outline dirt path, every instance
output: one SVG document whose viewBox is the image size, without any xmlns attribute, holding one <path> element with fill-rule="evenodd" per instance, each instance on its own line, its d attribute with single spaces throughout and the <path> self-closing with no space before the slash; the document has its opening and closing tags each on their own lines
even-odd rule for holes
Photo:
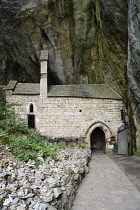
<svg viewBox="0 0 140 210">
<path fill-rule="evenodd" d="M 78 190 L 75 202 L 73 207 L 72 210 L 140 210 L 140 193 L 130 180 L 129 180 L 125 174 L 110 157 L 102 153 L 96 152 L 98 153 L 93 153 L 91 161 L 89 166 L 90 170 L 89 174 L 87 174 L 85 178 L 81 184 Z M 116 160 L 117 162 L 117 157 Z"/>
</svg>

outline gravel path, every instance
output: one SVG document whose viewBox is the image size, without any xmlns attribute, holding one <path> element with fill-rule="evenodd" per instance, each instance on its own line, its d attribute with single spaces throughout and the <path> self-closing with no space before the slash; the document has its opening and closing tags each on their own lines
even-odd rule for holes
<svg viewBox="0 0 140 210">
<path fill-rule="evenodd" d="M 104 154 L 99 152 L 95 152 L 92 156 L 89 167 L 90 167 L 89 174 L 87 174 L 85 178 L 81 184 L 78 190 L 77 194 L 72 210 L 140 210 L 140 193 L 130 180 L 127 177 L 123 171 L 116 165 L 114 161 L 110 159 L 110 157 Z"/>
</svg>

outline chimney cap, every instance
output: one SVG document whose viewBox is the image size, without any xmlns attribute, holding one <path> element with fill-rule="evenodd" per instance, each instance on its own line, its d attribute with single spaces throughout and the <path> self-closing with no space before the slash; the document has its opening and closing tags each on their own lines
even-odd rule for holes
<svg viewBox="0 0 140 210">
<path fill-rule="evenodd" d="M 47 61 L 48 59 L 48 50 L 41 50 L 41 54 L 40 59 L 42 61 Z"/>
</svg>

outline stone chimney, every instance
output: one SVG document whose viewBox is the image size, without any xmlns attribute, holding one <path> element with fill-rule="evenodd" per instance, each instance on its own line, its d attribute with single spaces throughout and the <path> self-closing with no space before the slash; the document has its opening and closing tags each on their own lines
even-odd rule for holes
<svg viewBox="0 0 140 210">
<path fill-rule="evenodd" d="M 47 73 L 48 57 L 48 51 L 46 50 L 42 50 L 41 53 L 40 60 L 41 70 L 40 75 L 41 73 L 40 78 L 40 96 L 47 97 L 48 88 Z"/>
</svg>

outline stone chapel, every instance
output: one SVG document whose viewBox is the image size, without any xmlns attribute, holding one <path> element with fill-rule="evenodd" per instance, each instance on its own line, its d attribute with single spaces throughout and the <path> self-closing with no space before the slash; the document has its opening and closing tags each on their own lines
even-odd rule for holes
<svg viewBox="0 0 140 210">
<path fill-rule="evenodd" d="M 5 89 L 6 99 L 7 103 L 12 103 L 21 104 L 21 106 L 16 106 L 14 107 L 17 118 L 23 118 L 27 123 L 29 128 L 34 128 L 43 136 L 45 136 L 51 139 L 69 139 L 73 140 L 78 139 L 86 142 L 91 149 L 102 149 L 105 153 L 109 149 L 113 148 L 115 142 L 118 146 L 118 154 L 127 154 L 128 147 L 127 134 L 128 129 L 126 127 L 127 121 L 126 108 L 121 97 L 107 84 L 86 84 L 64 85 L 52 85 L 48 86 L 47 76 L 48 56 L 48 50 L 42 50 L 40 58 L 41 70 L 40 84 L 34 83 L 17 83 L 17 81 L 10 81 Z"/>
</svg>

